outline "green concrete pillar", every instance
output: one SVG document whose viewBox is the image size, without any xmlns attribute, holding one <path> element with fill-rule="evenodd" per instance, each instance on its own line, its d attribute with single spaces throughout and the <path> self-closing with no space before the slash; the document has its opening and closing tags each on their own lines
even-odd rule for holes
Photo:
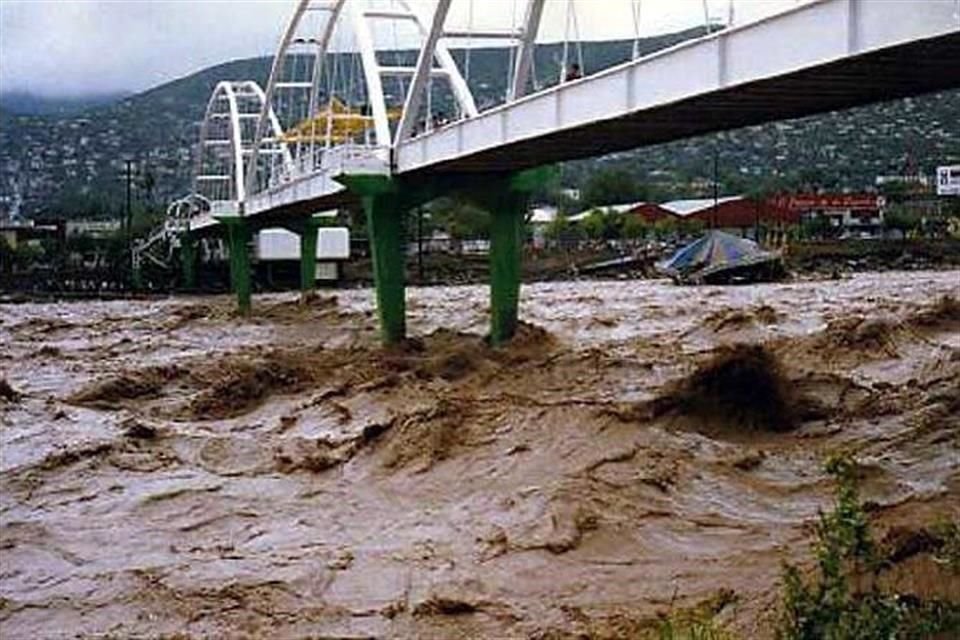
<svg viewBox="0 0 960 640">
<path fill-rule="evenodd" d="M 521 260 L 523 241 L 523 222 L 530 194 L 550 179 L 554 170 L 550 168 L 540 168 L 507 175 L 500 175 L 484 180 L 470 189 L 474 199 L 491 214 L 490 241 L 490 262 L 491 284 L 490 300 L 491 312 L 490 343 L 494 346 L 500 346 L 508 342 L 515 334 L 518 322 L 519 298 L 521 275 Z"/>
<path fill-rule="evenodd" d="M 405 199 L 399 194 L 396 182 L 386 176 L 372 175 L 344 176 L 341 180 L 350 190 L 360 196 L 366 216 L 382 341 L 387 345 L 398 343 L 406 337 L 405 304 L 404 204 Z"/>
<path fill-rule="evenodd" d="M 318 231 L 321 225 L 318 220 L 310 219 L 303 224 L 297 230 L 300 240 L 300 271 L 301 291 L 304 301 L 316 287 L 316 268 L 317 262 L 316 255 L 317 251 Z"/>
<path fill-rule="evenodd" d="M 227 237 L 230 262 L 230 268 L 231 286 L 237 297 L 238 310 L 241 315 L 249 315 L 251 308 L 251 275 L 249 249 L 249 245 L 251 238 L 251 227 L 244 218 L 237 216 L 225 216 L 218 219 L 225 228 Z"/>
<path fill-rule="evenodd" d="M 131 286 L 134 291 L 142 291 L 144 287 L 142 267 L 138 264 L 132 266 L 131 275 Z"/>
<path fill-rule="evenodd" d="M 184 289 L 190 290 L 194 290 L 197 285 L 196 271 L 197 251 L 197 240 L 193 235 L 188 232 L 182 235 L 180 241 L 180 253 L 182 276 L 182 285 Z"/>
<path fill-rule="evenodd" d="M 490 275 L 491 279 L 490 300 L 491 315 L 490 336 L 492 345 L 499 346 L 510 340 L 515 333 L 518 321 L 519 296 L 521 276 L 521 262 L 523 221 L 525 210 L 526 198 L 510 191 L 498 199 L 496 208 L 490 211 L 491 218 L 490 233 Z"/>
<path fill-rule="evenodd" d="M 317 227 L 308 224 L 306 228 L 300 235 L 300 254 L 301 258 L 300 271 L 301 291 L 304 296 L 308 295 L 315 289 L 316 283 L 316 273 Z"/>
</svg>

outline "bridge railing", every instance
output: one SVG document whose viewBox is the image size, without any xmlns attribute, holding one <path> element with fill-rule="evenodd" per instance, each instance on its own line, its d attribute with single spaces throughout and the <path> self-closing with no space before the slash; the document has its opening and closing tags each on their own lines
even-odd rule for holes
<svg viewBox="0 0 960 640">
<path fill-rule="evenodd" d="M 347 173 L 362 173 L 385 174 L 389 173 L 390 159 L 390 148 L 383 146 L 348 143 L 328 148 L 318 147 L 311 153 L 301 153 L 292 165 L 278 169 L 272 174 L 267 187 L 258 193 L 280 189 L 292 184 L 324 174 L 333 177 Z"/>
</svg>

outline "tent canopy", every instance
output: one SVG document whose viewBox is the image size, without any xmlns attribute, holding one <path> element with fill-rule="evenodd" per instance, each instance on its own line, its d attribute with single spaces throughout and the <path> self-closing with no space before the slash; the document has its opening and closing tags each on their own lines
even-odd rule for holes
<svg viewBox="0 0 960 640">
<path fill-rule="evenodd" d="M 704 281 L 710 276 L 729 271 L 739 271 L 749 267 L 779 263 L 780 254 L 762 250 L 755 242 L 720 231 L 711 230 L 702 237 L 679 250 L 672 258 L 658 265 L 661 271 L 683 282 L 691 282 Z"/>
</svg>

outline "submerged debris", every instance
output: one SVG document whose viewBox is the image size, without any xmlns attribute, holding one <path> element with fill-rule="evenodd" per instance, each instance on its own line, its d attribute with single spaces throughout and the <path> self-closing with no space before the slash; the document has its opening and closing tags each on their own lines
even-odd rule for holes
<svg viewBox="0 0 960 640">
<path fill-rule="evenodd" d="M 714 356 L 692 374 L 675 385 L 653 403 L 654 416 L 672 413 L 701 419 L 710 423 L 757 430 L 788 431 L 797 426 L 800 404 L 776 356 L 761 345 L 739 344 L 719 349 Z"/>
<path fill-rule="evenodd" d="M 10 384 L 4 378 L 0 378 L 0 401 L 7 402 L 15 402 L 19 400 L 21 396 L 21 394 L 12 388 Z"/>
</svg>

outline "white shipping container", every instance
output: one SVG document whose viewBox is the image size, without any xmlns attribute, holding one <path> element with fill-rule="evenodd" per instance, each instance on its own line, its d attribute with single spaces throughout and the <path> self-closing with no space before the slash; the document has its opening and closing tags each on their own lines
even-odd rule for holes
<svg viewBox="0 0 960 640">
<path fill-rule="evenodd" d="M 266 229 L 259 232 L 256 239 L 256 258 L 261 261 L 300 260 L 300 242 L 298 234 L 282 229 Z M 344 260 L 349 258 L 350 252 L 349 229 L 342 227 L 323 227 L 317 230 L 318 236 L 316 257 L 320 260 Z"/>
</svg>

